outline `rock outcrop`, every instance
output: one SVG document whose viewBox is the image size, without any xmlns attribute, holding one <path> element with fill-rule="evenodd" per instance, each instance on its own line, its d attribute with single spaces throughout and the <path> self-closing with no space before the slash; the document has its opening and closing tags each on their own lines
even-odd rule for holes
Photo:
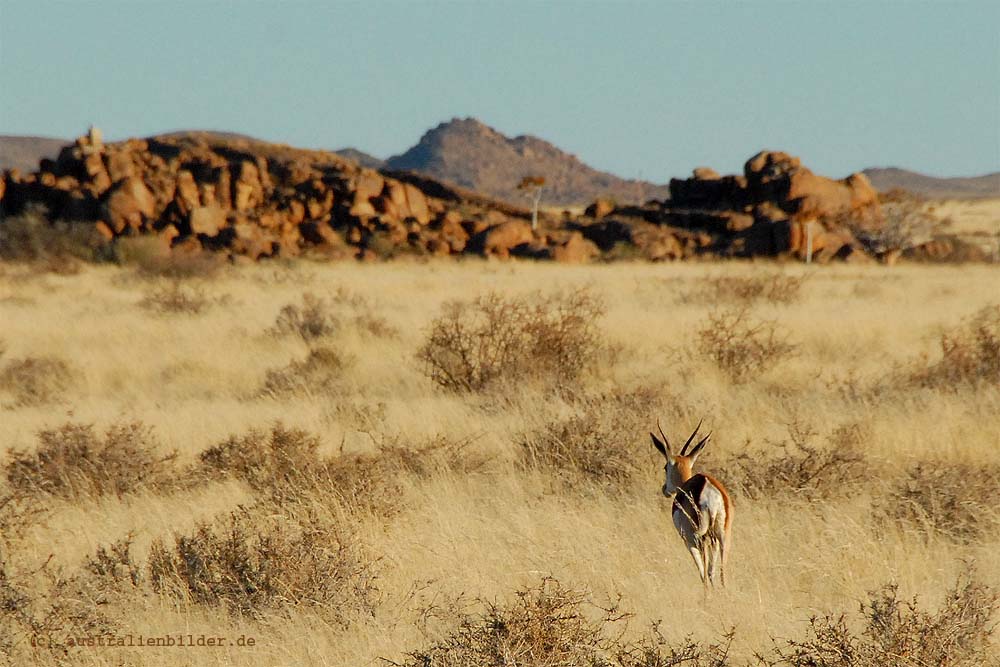
<svg viewBox="0 0 1000 667">
<path fill-rule="evenodd" d="M 683 229 L 703 231 L 713 236 L 710 246 L 719 254 L 731 256 L 786 255 L 804 256 L 811 241 L 812 255 L 819 261 L 865 255 L 854 235 L 854 230 L 875 229 L 881 225 L 882 219 L 877 193 L 862 173 L 853 174 L 842 180 L 835 180 L 817 175 L 802 165 L 800 159 L 783 152 L 762 151 L 747 161 L 742 175 L 721 176 L 711 169 L 698 168 L 690 179 L 674 179 L 670 182 L 671 198 L 660 209 L 660 222 Z"/>
<path fill-rule="evenodd" d="M 748 160 L 743 175 L 722 176 L 707 167 L 696 169 L 693 178 L 672 180 L 670 200 L 652 200 L 643 205 L 619 206 L 609 199 L 597 200 L 582 216 L 542 214 L 538 230 L 532 230 L 526 210 L 411 172 L 370 169 L 329 152 L 301 150 L 253 140 L 200 133 L 105 143 L 96 129 L 62 149 L 57 158 L 42 160 L 37 173 L 4 172 L 0 180 L 0 214 L 16 215 L 30 207 L 42 207 L 49 219 L 90 226 L 98 243 L 142 235 L 156 235 L 169 247 L 185 252 L 212 251 L 254 259 L 317 252 L 333 257 L 369 259 L 398 256 L 475 254 L 497 258 L 520 257 L 582 263 L 600 257 L 669 260 L 697 257 L 803 256 L 810 242 L 816 260 L 867 258 L 852 230 L 876 228 L 882 220 L 878 200 L 866 178 L 856 174 L 837 182 L 814 174 L 797 159 L 781 152 L 762 152 Z"/>
<path fill-rule="evenodd" d="M 0 180 L 0 210 L 7 215 L 18 214 L 30 206 L 42 206 L 50 219 L 92 226 L 98 239 L 108 243 L 122 237 L 155 234 L 186 251 L 199 248 L 256 258 L 279 255 L 296 255 L 311 248 L 362 257 L 475 252 L 506 257 L 513 246 L 545 242 L 531 231 L 526 211 L 439 183 L 425 177 L 398 172 L 382 173 L 327 152 L 302 150 L 245 139 L 222 138 L 205 133 L 157 137 L 105 144 L 96 130 L 63 148 L 55 160 L 43 160 L 36 173 L 5 172 Z M 469 244 L 476 235 L 487 239 L 483 243 Z"/>
</svg>

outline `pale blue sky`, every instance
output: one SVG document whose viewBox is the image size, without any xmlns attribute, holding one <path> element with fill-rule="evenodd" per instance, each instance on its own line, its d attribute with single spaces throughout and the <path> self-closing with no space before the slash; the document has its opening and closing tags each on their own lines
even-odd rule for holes
<svg viewBox="0 0 1000 667">
<path fill-rule="evenodd" d="M 352 145 L 382 157 L 405 150 L 427 129 L 454 116 L 475 116 L 509 135 L 534 133 L 601 169 L 661 182 L 701 164 L 732 172 L 761 147 L 791 151 L 819 172 L 838 177 L 868 166 L 896 165 L 936 175 L 974 175 L 1000 169 L 1000 3 L 850 2 L 823 3 L 443 2 L 63 2 L 0 0 L 0 133 L 73 137 L 96 123 L 113 139 L 185 128 L 223 129 L 300 146 L 331 148 Z"/>
</svg>

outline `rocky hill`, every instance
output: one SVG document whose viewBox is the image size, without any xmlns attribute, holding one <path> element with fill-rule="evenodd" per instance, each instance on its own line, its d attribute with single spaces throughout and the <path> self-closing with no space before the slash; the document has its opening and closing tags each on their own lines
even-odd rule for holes
<svg viewBox="0 0 1000 667">
<path fill-rule="evenodd" d="M 747 161 L 742 174 L 725 176 L 700 167 L 691 178 L 670 181 L 669 198 L 632 206 L 605 199 L 594 202 L 583 215 L 543 213 L 537 229 L 532 229 L 526 209 L 418 173 L 391 169 L 372 170 L 329 151 L 315 151 L 210 133 L 182 133 L 106 144 L 94 129 L 27 174 L 9 170 L 0 175 L 0 251 L 3 247 L 5 226 L 12 223 L 16 239 L 21 217 L 42 215 L 61 231 L 83 232 L 95 246 L 122 244 L 140 236 L 151 237 L 164 254 L 215 252 L 234 258 L 258 259 L 307 253 L 333 258 L 381 259 L 403 256 L 468 255 L 578 261 L 623 258 L 669 260 L 699 257 L 804 257 L 810 237 L 815 260 L 868 261 L 878 249 L 856 237 L 857 233 L 877 232 L 883 223 L 881 205 L 867 178 L 857 173 L 839 181 L 819 176 L 785 153 L 765 150 Z"/>
<path fill-rule="evenodd" d="M 977 177 L 938 178 L 899 168 L 891 167 L 889 168 L 870 168 L 863 171 L 876 189 L 883 192 L 895 189 L 902 189 L 932 199 L 949 199 L 1000 198 L 1000 172 L 993 173 Z"/>
<path fill-rule="evenodd" d="M 29 172 L 38 168 L 40 160 L 47 157 L 54 158 L 62 147 L 69 142 L 64 139 L 28 136 L 0 135 L 0 171 L 15 169 L 25 172 Z"/>
<path fill-rule="evenodd" d="M 509 138 L 473 117 L 443 123 L 425 133 L 418 143 L 403 154 L 391 157 L 385 163 L 389 169 L 418 171 L 512 203 L 525 202 L 524 194 L 516 188 L 524 176 L 543 176 L 546 180 L 543 204 L 561 206 L 582 205 L 601 197 L 608 197 L 624 204 L 633 204 L 666 197 L 668 192 L 667 186 L 624 179 L 593 169 L 574 156 L 539 138 L 525 135 Z"/>
<path fill-rule="evenodd" d="M 353 161 L 364 167 L 375 169 L 381 169 L 385 167 L 385 161 L 358 149 L 351 147 L 334 150 L 336 154 Z"/>
</svg>

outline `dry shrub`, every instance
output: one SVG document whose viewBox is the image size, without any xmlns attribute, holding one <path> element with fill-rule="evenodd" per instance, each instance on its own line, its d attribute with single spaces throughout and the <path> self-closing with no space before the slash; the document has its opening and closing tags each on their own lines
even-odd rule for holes
<svg viewBox="0 0 1000 667">
<path fill-rule="evenodd" d="M 939 462 L 935 463 L 921 462 L 909 468 L 891 490 L 889 500 L 881 506 L 887 520 L 906 522 L 924 533 L 942 535 L 964 542 L 971 542 L 1000 531 L 1000 510 L 996 505 L 995 498 L 1000 486 L 1000 465 L 975 465 Z"/>
<path fill-rule="evenodd" d="M 387 439 L 376 454 L 341 455 L 327 459 L 318 456 L 319 438 L 300 429 L 289 429 L 278 422 L 269 431 L 253 430 L 241 437 L 234 436 L 202 453 L 200 457 L 204 472 L 210 477 L 229 476 L 242 480 L 277 503 L 314 496 L 333 497 L 341 506 L 351 510 L 391 516 L 402 510 L 403 501 L 400 483 L 405 476 L 425 477 L 441 470 L 469 472 L 484 464 L 484 460 L 468 451 L 472 439 L 452 440 L 441 436 L 422 443 L 403 443 L 402 438 Z"/>
<path fill-rule="evenodd" d="M 93 580 L 103 583 L 112 589 L 131 588 L 138 587 L 143 579 L 141 567 L 135 562 L 131 550 L 133 537 L 131 533 L 125 537 L 106 546 L 102 545 L 98 547 L 93 556 L 89 558 L 85 566 L 86 571 L 90 573 Z"/>
<path fill-rule="evenodd" d="M 470 449 L 474 438 L 454 439 L 444 436 L 438 436 L 414 443 L 398 435 L 383 438 L 376 454 L 339 455 L 328 460 L 323 469 L 316 492 L 321 496 L 332 496 L 338 504 L 356 512 L 374 513 L 384 517 L 391 517 L 405 510 L 402 482 L 408 479 L 426 479 L 440 473 L 467 474 L 480 469 L 488 459 Z"/>
<path fill-rule="evenodd" d="M 207 296 L 203 289 L 192 286 L 187 286 L 175 280 L 164 285 L 158 286 L 149 291 L 138 303 L 140 307 L 153 312 L 163 314 L 191 314 L 195 315 L 203 313 L 212 305 L 218 301 Z"/>
<path fill-rule="evenodd" d="M 102 612 L 98 598 L 84 576 L 64 577 L 49 570 L 47 561 L 37 571 L 15 576 L 10 573 L 6 563 L 0 561 L 0 656 L 10 660 L 3 664 L 20 665 L 37 664 L 43 655 L 59 664 L 75 664 L 69 655 L 76 639 L 105 635 L 116 630 L 116 624 Z"/>
<path fill-rule="evenodd" d="M 929 365 L 925 359 L 920 361 L 917 368 L 910 373 L 910 381 L 920 386 L 948 389 L 955 389 L 962 386 L 982 384 L 1000 386 L 1000 305 L 992 305 L 983 308 L 952 330 L 941 335 L 940 343 L 943 357 L 935 363 Z"/>
<path fill-rule="evenodd" d="M 680 296 L 681 302 L 699 304 L 732 304 L 748 306 L 761 302 L 787 304 L 797 301 L 801 295 L 801 289 L 806 280 L 806 276 L 793 276 L 781 273 L 768 273 L 763 275 L 741 276 L 713 276 L 700 281 L 689 291 Z"/>
<path fill-rule="evenodd" d="M 288 428 L 277 422 L 269 431 L 253 429 L 242 436 L 231 436 L 226 440 L 202 452 L 200 458 L 203 470 L 211 476 L 232 476 L 244 481 L 255 489 L 294 493 L 316 476 L 321 464 L 318 452 L 320 442 L 318 437 L 300 429 Z"/>
<path fill-rule="evenodd" d="M 132 266 L 139 277 L 146 279 L 156 279 L 165 278 L 174 280 L 211 279 L 216 277 L 227 264 L 226 258 L 219 254 L 206 251 L 194 251 L 183 249 L 172 249 L 160 238 L 150 236 L 118 238 L 115 242 L 113 254 L 116 262 L 125 266 Z"/>
<path fill-rule="evenodd" d="M 399 337 L 400 332 L 396 327 L 389 323 L 387 319 L 379 315 L 367 311 L 357 313 L 351 320 L 352 325 L 360 332 L 378 338 L 394 339 Z"/>
<path fill-rule="evenodd" d="M 48 510 L 40 506 L 32 497 L 21 492 L 15 492 L 5 488 L 0 498 L 0 559 L 6 546 L 21 539 L 26 531 L 40 523 Z"/>
<path fill-rule="evenodd" d="M 880 254 L 891 250 L 910 248 L 931 241 L 944 226 L 944 222 L 924 210 L 924 201 L 907 193 L 900 193 L 889 197 L 881 203 L 883 222 L 876 228 L 860 227 L 852 216 L 846 216 L 842 222 L 850 229 L 871 254 Z"/>
<path fill-rule="evenodd" d="M 324 515 L 308 507 L 286 507 L 283 512 L 270 505 L 262 511 L 238 510 L 222 521 L 200 524 L 193 533 L 176 537 L 170 546 L 157 539 L 151 546 L 148 568 L 151 585 L 157 593 L 177 596 L 201 605 L 225 607 L 230 613 L 259 616 L 265 611 L 297 606 L 313 606 L 324 618 L 345 626 L 355 614 L 371 614 L 377 601 L 374 563 L 366 559 L 347 527 L 324 519 Z"/>
<path fill-rule="evenodd" d="M 627 392 L 614 391 L 607 394 L 582 398 L 575 406 L 578 412 L 570 417 L 552 422 L 536 432 L 524 434 L 518 441 L 523 464 L 548 470 L 566 478 L 568 482 L 574 483 L 581 478 L 595 482 L 603 486 L 619 487 L 648 472 L 651 448 L 644 436 L 649 424 L 654 421 L 654 412 L 661 398 L 654 390 L 644 388 Z"/>
<path fill-rule="evenodd" d="M 15 491 L 33 496 L 46 495 L 72 499 L 106 495 L 121 495 L 143 488 L 166 488 L 176 483 L 176 468 L 172 465 L 177 453 L 160 454 L 159 446 L 150 429 L 138 421 L 110 425 L 101 438 L 92 425 L 67 423 L 59 428 L 41 431 L 38 435 L 39 445 L 34 451 L 11 449 L 5 468 L 7 480 Z"/>
<path fill-rule="evenodd" d="M 271 330 L 272 334 L 276 336 L 296 335 L 308 342 L 332 335 L 335 331 L 338 323 L 337 319 L 331 311 L 327 301 L 311 293 L 303 293 L 302 298 L 302 305 L 288 304 L 281 309 Z"/>
<path fill-rule="evenodd" d="M 991 618 L 1000 605 L 1000 597 L 994 589 L 964 579 L 956 583 L 936 613 L 930 613 L 921 608 L 916 597 L 909 601 L 899 600 L 897 587 L 890 584 L 870 594 L 868 601 L 861 604 L 860 611 L 864 626 L 859 634 L 853 632 L 843 615 L 811 618 L 807 638 L 791 640 L 773 650 L 773 657 L 758 656 L 761 665 L 768 667 L 924 667 L 984 667 L 996 655 L 990 638 L 994 628 Z"/>
<path fill-rule="evenodd" d="M 267 370 L 261 392 L 270 396 L 310 395 L 334 393 L 345 371 L 352 364 L 353 360 L 329 346 L 319 346 L 311 349 L 304 360 L 291 362 L 284 367 Z"/>
<path fill-rule="evenodd" d="M 47 356 L 12 359 L 0 370 L 0 390 L 9 394 L 14 400 L 14 404 L 19 407 L 27 407 L 47 404 L 59 401 L 67 391 L 71 389 L 78 377 L 70 364 L 61 359 Z"/>
<path fill-rule="evenodd" d="M 86 224 L 74 224 L 62 221 L 48 222 L 44 209 L 30 209 L 19 215 L 0 219 L 0 260 L 30 263 L 35 269 L 63 275 L 79 274 L 81 261 L 92 261 L 95 257 L 96 240 L 93 226 Z"/>
<path fill-rule="evenodd" d="M 708 316 L 708 321 L 697 333 L 697 346 L 700 353 L 715 364 L 735 383 L 741 383 L 755 378 L 792 354 L 796 349 L 779 330 L 776 322 L 755 319 L 746 305 L 727 310 L 711 312 Z"/>
<path fill-rule="evenodd" d="M 657 633 L 631 642 L 624 639 L 630 614 L 619 609 L 620 599 L 606 604 L 595 603 L 586 592 L 567 588 L 554 578 L 545 578 L 540 584 L 516 591 L 513 601 L 507 605 L 485 600 L 477 601 L 484 610 L 474 615 L 451 610 L 458 619 L 456 627 L 443 638 L 426 648 L 408 653 L 402 663 L 390 663 L 402 667 L 481 667 L 485 665 L 516 665 L 520 667 L 670 667 L 684 665 L 688 667 L 725 667 L 728 663 L 728 642 L 704 647 L 689 641 L 677 647 L 667 645 Z"/>
<path fill-rule="evenodd" d="M 416 355 L 425 366 L 428 377 L 443 388 L 456 391 L 482 391 L 498 385 L 536 379 L 558 386 L 572 384 L 587 370 L 593 368 L 608 347 L 597 328 L 597 323 L 605 308 L 600 299 L 584 289 L 566 294 L 507 297 L 492 292 L 469 302 L 451 302 L 445 305 L 442 315 L 432 322 L 427 338 Z"/>
<path fill-rule="evenodd" d="M 869 464 L 858 448 L 864 441 L 867 432 L 860 425 L 852 424 L 839 427 L 829 437 L 827 447 L 813 444 L 816 432 L 797 421 L 787 425 L 789 438 L 779 442 L 767 442 L 762 450 L 754 453 L 744 452 L 722 466 L 726 471 L 725 481 L 728 487 L 752 500 L 776 496 L 796 497 L 806 500 L 826 500 L 844 495 L 857 488 L 858 482 L 866 474 Z"/>
</svg>

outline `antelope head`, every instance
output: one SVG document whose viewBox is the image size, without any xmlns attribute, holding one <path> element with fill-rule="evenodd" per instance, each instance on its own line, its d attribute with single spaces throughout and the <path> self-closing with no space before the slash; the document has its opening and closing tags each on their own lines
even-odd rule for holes
<svg viewBox="0 0 1000 667">
<path fill-rule="evenodd" d="M 711 432 L 699 441 L 688 451 L 689 447 L 697 435 L 702 423 L 703 419 L 691 434 L 678 454 L 675 455 L 658 421 L 657 426 L 662 440 L 650 432 L 653 445 L 667 459 L 664 467 L 665 479 L 662 489 L 663 494 L 669 498 L 674 496 L 682 484 L 693 476 L 693 465 L 711 437 Z"/>
</svg>

